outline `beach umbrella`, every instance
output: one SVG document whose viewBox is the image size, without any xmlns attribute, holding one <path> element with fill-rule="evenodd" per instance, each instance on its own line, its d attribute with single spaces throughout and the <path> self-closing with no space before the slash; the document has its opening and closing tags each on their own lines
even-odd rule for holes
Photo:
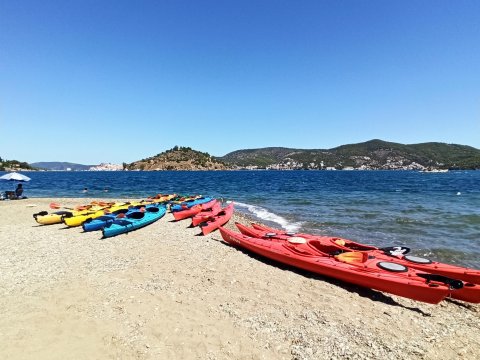
<svg viewBox="0 0 480 360">
<path fill-rule="evenodd" d="M 15 172 L 11 172 L 0 177 L 1 180 L 13 181 L 17 181 L 22 182 L 28 181 L 32 180 L 28 177 L 22 174 Z"/>
<path fill-rule="evenodd" d="M 26 182 L 31 180 L 30 178 L 22 174 L 16 172 L 13 172 L 0 176 L 0 180 L 11 181 L 15 182 L 13 183 L 20 182 Z M 2 199 L 3 197 L 3 192 L 2 194 Z M 4 193 L 7 194 L 7 192 Z"/>
</svg>

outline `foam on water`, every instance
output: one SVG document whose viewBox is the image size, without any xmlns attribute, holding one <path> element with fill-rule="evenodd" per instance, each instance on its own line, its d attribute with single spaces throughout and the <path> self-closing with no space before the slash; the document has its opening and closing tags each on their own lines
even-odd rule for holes
<svg viewBox="0 0 480 360">
<path fill-rule="evenodd" d="M 286 219 L 260 206 L 243 203 L 235 201 L 236 206 L 247 209 L 248 211 L 256 217 L 262 220 L 272 222 L 279 225 L 284 229 L 290 232 L 295 232 L 299 230 L 302 224 L 302 222 L 291 223 Z"/>
</svg>

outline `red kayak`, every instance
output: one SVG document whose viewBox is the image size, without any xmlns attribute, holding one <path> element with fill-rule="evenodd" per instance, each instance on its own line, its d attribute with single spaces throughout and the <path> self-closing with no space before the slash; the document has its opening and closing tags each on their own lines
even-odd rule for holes
<svg viewBox="0 0 480 360">
<path fill-rule="evenodd" d="M 220 212 L 215 215 L 210 217 L 205 221 L 199 224 L 202 230 L 203 235 L 206 235 L 211 232 L 215 230 L 229 221 L 233 213 L 234 209 L 234 204 L 230 203 L 227 207 L 223 208 Z"/>
<path fill-rule="evenodd" d="M 293 237 L 288 241 L 275 241 L 247 236 L 221 227 L 220 231 L 224 240 L 230 244 L 247 250 L 275 261 L 353 284 L 432 304 L 437 304 L 457 289 L 462 287 L 462 282 L 454 280 L 447 283 L 443 282 L 441 278 L 431 274 L 424 274 L 399 264 L 380 260 L 361 252 L 348 252 L 332 256 L 333 247 L 323 245 L 319 240 L 308 240 L 304 238 Z"/>
<path fill-rule="evenodd" d="M 214 205 L 209 209 L 204 210 L 198 213 L 192 217 L 192 224 L 191 224 L 193 227 L 198 225 L 203 222 L 208 221 L 209 218 L 216 215 L 222 210 L 221 203 L 217 200 Z"/>
<path fill-rule="evenodd" d="M 400 251 L 394 251 L 397 247 L 387 248 L 387 251 L 371 246 L 359 244 L 347 239 L 327 237 L 323 237 L 321 238 L 331 239 L 336 243 L 341 244 L 343 241 L 344 245 L 343 250 L 377 250 L 378 253 L 382 253 L 385 255 L 390 256 L 391 261 L 419 270 L 437 274 L 475 284 L 480 284 L 480 270 L 462 267 L 438 262 L 428 259 L 422 258 L 415 256 L 406 255 Z M 284 231 L 256 224 L 252 224 L 253 228 L 266 232 L 285 235 L 306 237 L 307 238 L 318 238 L 319 236 L 304 234 L 296 234 L 288 233 Z"/>
<path fill-rule="evenodd" d="M 202 204 L 198 204 L 180 211 L 173 212 L 174 217 L 176 221 L 191 217 L 199 213 L 204 210 L 209 209 L 218 201 L 214 199 L 210 201 Z"/>
<path fill-rule="evenodd" d="M 399 255 L 400 251 L 410 249 L 399 247 L 393 247 L 381 249 L 372 246 L 360 244 L 350 240 L 332 237 L 310 235 L 306 234 L 293 234 L 283 231 L 252 223 L 252 227 L 248 227 L 239 223 L 235 223 L 240 232 L 244 235 L 266 239 L 281 241 L 287 241 L 292 238 L 302 238 L 308 240 L 317 240 L 325 246 L 329 246 L 339 252 L 349 252 L 353 251 L 366 252 L 369 256 L 373 256 L 379 260 L 391 262 L 407 267 L 413 268 L 419 271 L 425 272 L 459 280 L 466 280 L 456 277 L 457 272 L 436 271 L 439 269 L 450 267 L 456 269 L 460 267 L 450 265 L 432 262 L 430 265 L 426 264 L 421 268 L 413 266 L 411 262 L 405 259 L 406 255 Z M 450 295 L 454 298 L 463 301 L 474 303 L 480 303 L 480 285 L 466 281 L 462 289 L 458 289 Z"/>
</svg>

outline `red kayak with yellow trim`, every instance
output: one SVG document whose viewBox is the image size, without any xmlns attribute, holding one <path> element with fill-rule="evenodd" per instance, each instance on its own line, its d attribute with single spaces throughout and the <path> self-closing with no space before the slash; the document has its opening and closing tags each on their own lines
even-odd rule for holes
<svg viewBox="0 0 480 360">
<path fill-rule="evenodd" d="M 463 281 L 464 283 L 462 288 L 452 292 L 451 297 L 460 300 L 473 303 L 480 303 L 480 285 L 465 280 L 457 277 L 459 271 L 451 272 L 442 271 L 438 272 L 436 270 L 441 267 L 439 265 L 427 267 L 427 263 L 422 269 L 411 265 L 411 261 L 399 258 L 399 256 L 408 257 L 404 254 L 400 255 L 401 251 L 409 250 L 408 248 L 400 247 L 379 248 L 369 245 L 365 245 L 349 240 L 340 238 L 332 237 L 303 234 L 294 234 L 257 224 L 253 224 L 249 227 L 239 223 L 235 223 L 237 227 L 242 234 L 249 236 L 280 241 L 287 241 L 292 238 L 303 238 L 309 240 L 317 240 L 326 246 L 334 247 L 338 253 L 355 251 L 368 253 L 369 256 L 373 256 L 379 260 L 392 262 L 421 271 Z M 456 270 L 458 267 L 446 264 L 436 263 L 444 266 L 443 269 L 452 267 Z"/>
<path fill-rule="evenodd" d="M 429 274 L 425 274 L 396 263 L 381 260 L 362 252 L 350 252 L 332 255 L 337 249 L 332 246 L 327 246 L 316 240 L 308 240 L 304 238 L 293 237 L 286 241 L 275 241 L 247 236 L 221 227 L 220 231 L 223 239 L 228 243 L 281 263 L 353 284 L 432 304 L 437 304 L 457 289 L 463 286 L 463 282 Z"/>
<path fill-rule="evenodd" d="M 299 236 L 309 238 L 317 238 L 330 239 L 338 244 L 340 248 L 347 251 L 356 250 L 356 251 L 375 250 L 379 253 L 389 256 L 391 260 L 409 267 L 419 270 L 437 274 L 457 279 L 466 282 L 476 284 L 480 284 L 480 270 L 453 265 L 439 262 L 417 256 L 407 255 L 405 251 L 401 251 L 402 247 L 392 247 L 384 249 L 372 246 L 360 244 L 350 240 L 336 237 L 320 237 L 315 235 L 303 234 L 295 234 L 257 224 L 252 224 L 252 228 L 268 233 L 273 233 L 281 235 Z M 343 243 L 343 247 L 339 244 Z"/>
</svg>

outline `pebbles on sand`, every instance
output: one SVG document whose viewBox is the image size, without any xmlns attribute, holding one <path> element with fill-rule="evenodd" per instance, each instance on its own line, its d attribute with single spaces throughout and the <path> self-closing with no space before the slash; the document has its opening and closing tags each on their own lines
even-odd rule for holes
<svg viewBox="0 0 480 360">
<path fill-rule="evenodd" d="M 173 217 L 170 213 L 154 224 L 130 234 L 102 240 L 100 233 L 82 233 L 81 228 L 65 229 L 62 225 L 38 226 L 32 218 L 33 213 L 46 209 L 53 200 L 69 206 L 85 202 L 85 199 L 30 199 L 20 201 L 0 202 L 0 332 L 2 340 L 0 359 L 130 359 L 419 359 L 476 359 L 480 351 L 480 306 L 448 300 L 438 305 L 425 304 L 356 287 L 275 265 L 224 244 L 218 232 L 198 237 L 199 228 L 188 228 L 189 221 L 172 222 Z M 236 214 L 228 226 L 232 227 L 233 221 L 249 222 Z"/>
</svg>

